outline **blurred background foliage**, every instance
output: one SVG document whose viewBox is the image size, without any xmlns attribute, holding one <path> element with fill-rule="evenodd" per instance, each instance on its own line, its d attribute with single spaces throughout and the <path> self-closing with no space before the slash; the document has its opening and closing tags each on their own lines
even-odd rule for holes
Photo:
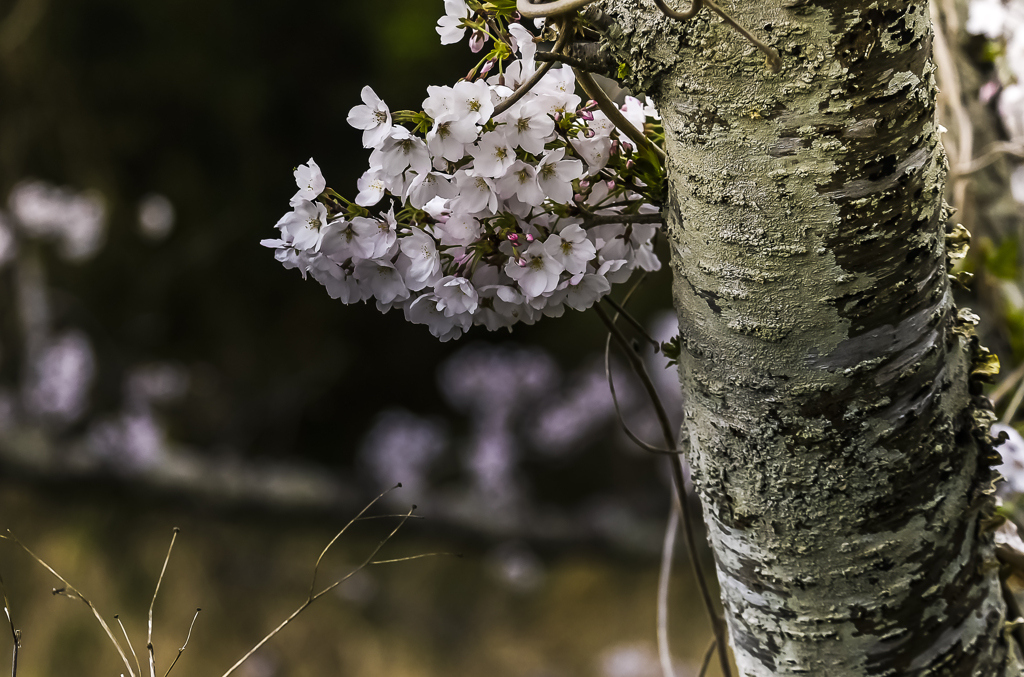
<svg viewBox="0 0 1024 677">
<path fill-rule="evenodd" d="M 380 490 L 401 480 L 387 511 L 416 502 L 428 520 L 409 524 L 392 546 L 396 556 L 446 549 L 467 555 L 405 562 L 373 569 L 314 607 L 241 673 L 250 677 L 315 674 L 404 675 L 464 674 L 645 676 L 659 674 L 653 645 L 656 556 L 668 500 L 667 475 L 659 461 L 631 447 L 616 424 L 601 363 L 604 333 L 597 319 L 572 311 L 507 335 L 476 328 L 461 340 L 443 345 L 399 315 L 331 301 L 321 286 L 281 267 L 258 240 L 269 236 L 295 189 L 290 169 L 314 156 L 332 188 L 351 196 L 368 156 L 344 118 L 367 83 L 394 109 L 419 108 L 427 85 L 454 82 L 476 62 L 464 46 L 442 48 L 432 27 L 442 12 L 441 0 L 313 1 L 298 5 L 274 1 L 0 0 L 0 213 L 35 195 L 93 210 L 97 247 L 79 256 L 6 222 L 14 244 L 0 242 L 0 520 L 93 599 L 107 616 L 122 612 L 139 650 L 145 610 L 173 525 L 184 529 L 158 609 L 157 656 L 170 657 L 182 640 L 194 607 L 205 608 L 179 671 L 218 674 L 301 601 L 315 556 L 337 527 Z M 953 174 L 948 197 L 976 238 L 963 267 L 976 281 L 958 300 L 983 315 L 983 333 L 1010 375 L 1024 356 L 1020 205 L 1009 188 L 1017 162 L 1003 153 L 978 172 Z M 21 675 L 109 675 L 119 661 L 84 606 L 46 594 L 55 582 L 21 552 L 0 543 L 0 568 L 25 639 Z M 958 86 L 945 81 L 939 110 L 954 171 L 1009 135 L 982 88 L 997 78 L 998 44 L 963 32 L 966 1 L 938 2 Z M 681 677 L 694 672 L 708 636 L 683 566 L 673 580 L 673 633 Z M 662 340 L 674 334 L 667 270 L 647 277 L 630 308 Z M 637 387 L 615 367 L 626 416 L 641 436 L 656 440 L 656 426 Z M 328 568 L 335 576 L 374 547 L 382 525 L 372 523 L 343 541 Z M 671 410 L 679 410 L 678 388 L 661 355 L 646 355 Z M 1002 383 L 1001 415 L 1018 384 Z M 962 142 L 968 120 L 974 145 Z"/>
</svg>

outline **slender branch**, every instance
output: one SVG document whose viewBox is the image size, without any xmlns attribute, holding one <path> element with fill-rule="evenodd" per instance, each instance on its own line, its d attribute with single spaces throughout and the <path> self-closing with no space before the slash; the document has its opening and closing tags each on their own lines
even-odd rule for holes
<svg viewBox="0 0 1024 677">
<path fill-rule="evenodd" d="M 608 96 L 606 92 L 600 87 L 590 74 L 585 71 L 574 68 L 573 70 L 577 80 L 581 85 L 585 92 L 592 100 L 596 101 L 600 109 L 618 129 L 640 147 L 645 147 L 653 152 L 663 164 L 666 159 L 665 152 L 654 144 L 624 116 L 621 111 Z"/>
<path fill-rule="evenodd" d="M 401 488 L 403 484 L 399 483 L 381 493 L 368 504 L 333 537 L 320 554 L 316 562 L 307 599 L 312 601 L 318 571 L 321 561 L 328 551 L 333 545 L 345 532 L 350 527 L 358 520 L 378 501 L 386 495 L 397 488 Z M 404 519 L 408 519 L 408 515 L 403 515 Z"/>
<path fill-rule="evenodd" d="M 1024 381 L 1021 382 L 1014 394 L 1005 411 L 1000 422 L 1004 425 L 1010 426 L 1013 419 L 1024 398 Z"/>
<path fill-rule="evenodd" d="M 701 9 L 703 4 L 703 0 L 693 0 L 689 9 L 683 12 L 676 11 L 667 6 L 664 0 L 653 0 L 659 9 L 667 16 L 676 20 L 685 21 L 689 20 L 695 16 Z"/>
<path fill-rule="evenodd" d="M 662 555 L 659 573 L 657 607 L 657 640 L 660 663 L 663 677 L 675 677 L 672 662 L 668 631 L 668 598 L 675 541 L 679 523 L 679 517 L 674 505 L 670 505 L 669 516 L 663 541 Z"/>
<path fill-rule="evenodd" d="M 709 666 L 711 658 L 713 655 L 717 644 L 717 640 L 713 638 L 710 644 L 706 650 L 702 662 L 701 667 L 698 673 L 698 677 L 704 677 Z"/>
<path fill-rule="evenodd" d="M 1001 399 L 1013 389 L 1024 376 L 1024 361 L 1019 366 L 1014 369 L 1009 375 L 1005 377 L 1003 381 L 999 383 L 989 396 L 995 406 Z"/>
<path fill-rule="evenodd" d="M 609 296 L 605 296 L 602 300 L 611 305 L 618 315 L 626 319 L 629 324 L 648 342 L 653 346 L 656 353 L 660 348 L 659 342 L 652 338 L 640 322 L 631 315 L 620 305 Z"/>
<path fill-rule="evenodd" d="M 766 55 L 768 62 L 771 71 L 776 73 L 781 70 L 781 60 L 777 51 L 760 40 L 747 29 L 741 25 L 726 12 L 711 0 L 703 0 L 703 4 L 719 15 L 725 22 L 742 35 L 758 49 Z"/>
<path fill-rule="evenodd" d="M 155 589 L 148 612 L 148 622 L 147 645 L 149 660 L 150 673 L 151 677 L 155 677 L 156 668 L 154 647 L 152 639 L 153 631 L 153 612 L 155 603 L 176 539 L 180 529 L 175 527 L 172 532 L 172 537 Z"/>
<path fill-rule="evenodd" d="M 720 666 L 725 677 L 731 677 L 725 638 L 726 631 L 723 619 L 718 616 L 697 552 L 696 540 L 692 526 L 692 520 L 686 494 L 683 466 L 681 454 L 671 454 L 671 464 L 676 490 L 677 505 L 681 515 L 690 561 L 695 574 L 703 603 L 717 641 Z M 678 449 L 667 415 L 654 386 L 640 358 L 630 347 L 624 335 L 599 305 L 595 305 L 594 309 L 625 354 L 636 375 L 644 383 L 653 405 L 668 447 L 674 450 Z"/>
<path fill-rule="evenodd" d="M 492 116 L 494 118 L 503 113 L 516 103 L 541 80 L 552 67 L 555 62 L 545 62 L 535 70 L 534 74 L 519 86 L 510 97 L 495 106 Z M 570 36 L 569 21 L 563 21 L 560 25 L 558 37 L 553 48 L 553 52 L 561 52 L 569 40 Z"/>
<path fill-rule="evenodd" d="M 529 0 L 517 0 L 517 11 L 525 18 L 545 18 L 567 13 L 581 8 L 591 3 L 597 0 L 556 0 L 555 2 L 541 3 L 534 3 Z"/>
<path fill-rule="evenodd" d="M 74 594 L 66 596 L 78 599 L 88 606 L 118 652 L 128 672 L 130 677 L 136 677 L 131 667 L 127 657 L 121 646 L 116 639 L 112 631 L 93 604 L 79 591 L 44 561 L 16 538 L 9 529 L 7 535 L 0 534 L 0 538 L 11 540 L 21 548 L 65 585 L 65 589 L 70 591 Z M 58 590 L 54 589 L 54 594 L 65 594 L 64 589 Z"/>
<path fill-rule="evenodd" d="M 197 608 L 194 616 L 190 625 L 186 639 L 183 645 L 179 649 L 177 654 L 165 673 L 164 672 L 164 677 L 168 677 L 171 671 L 178 661 L 183 652 L 187 646 L 190 639 L 193 628 L 201 609 Z"/>
<path fill-rule="evenodd" d="M 581 69 L 589 71 L 593 71 L 594 65 L 587 63 L 580 59 L 569 55 L 555 52 L 536 52 L 535 59 L 543 63 L 551 62 L 558 63 L 558 62 L 569 65 L 575 69 Z"/>
<path fill-rule="evenodd" d="M 664 219 L 660 213 L 653 214 L 605 214 L 586 216 L 584 218 L 584 223 L 588 226 L 611 224 L 634 224 L 638 223 L 649 224 L 661 224 Z"/>
<path fill-rule="evenodd" d="M 995 142 L 986 148 L 982 155 L 970 161 L 951 168 L 950 174 L 954 177 L 963 177 L 979 171 L 990 165 L 1004 155 L 1011 155 L 1019 158 L 1024 156 L 1024 145 L 1014 142 Z"/>
<path fill-rule="evenodd" d="M 624 419 L 618 400 L 612 376 L 610 365 L 610 346 L 612 337 L 610 333 L 606 340 L 605 353 L 605 369 L 610 393 L 613 400 L 613 405 L 621 427 L 629 439 L 646 451 L 658 454 L 675 454 L 680 453 L 675 449 L 662 449 L 649 444 L 641 439 L 630 430 Z"/>
<path fill-rule="evenodd" d="M 347 580 L 373 562 L 376 555 L 383 547 L 401 528 L 412 515 L 417 506 L 413 505 L 409 512 L 403 515 L 398 525 L 384 538 L 361 564 L 340 579 L 329 585 L 318 593 L 309 595 L 305 601 L 290 615 L 255 645 L 221 676 L 227 677 L 231 674 L 258 650 L 298 616 L 303 611 L 315 601 Z M 376 498 L 362 511 L 360 515 L 387 493 L 400 486 L 400 484 L 382 493 Z M 352 521 L 331 541 L 332 545 L 341 533 L 351 525 Z M 326 547 L 317 561 L 316 567 L 318 568 L 321 560 L 327 549 Z M 314 570 L 314 584 L 315 582 L 316 570 Z"/>
<path fill-rule="evenodd" d="M 126 629 L 120 620 L 119 615 L 115 615 L 114 617 L 120 627 L 134 659 L 136 663 L 136 666 L 140 676 L 142 675 L 142 671 L 140 662 L 128 635 Z"/>
<path fill-rule="evenodd" d="M 17 630 L 14 623 L 9 601 L 6 595 L 6 589 L 1 575 L 0 578 L 0 595 L 2 595 L 4 606 L 4 610 L 8 620 L 12 634 L 13 646 L 12 671 L 12 677 L 16 677 L 17 673 L 18 655 L 20 647 L 20 631 Z"/>
</svg>

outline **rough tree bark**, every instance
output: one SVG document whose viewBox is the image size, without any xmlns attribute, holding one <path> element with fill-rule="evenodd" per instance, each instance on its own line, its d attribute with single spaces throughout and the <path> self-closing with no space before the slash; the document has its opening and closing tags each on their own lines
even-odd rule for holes
<svg viewBox="0 0 1024 677">
<path fill-rule="evenodd" d="M 706 10 L 686 24 L 667 20 L 646 0 L 605 0 L 600 7 L 613 21 L 605 39 L 629 87 L 652 95 L 665 121 L 670 191 L 667 219 L 681 339 L 680 377 L 686 403 L 683 433 L 716 559 L 733 649 L 743 675 L 1020 675 L 1016 646 L 1006 637 L 1006 618 L 991 541 L 993 463 L 998 459 L 987 431 L 991 416 L 979 382 L 991 368 L 990 356 L 974 337 L 972 314 L 954 308 L 947 272 L 943 194 L 946 164 L 934 118 L 935 82 L 928 3 L 920 0 L 732 0 L 723 7 L 780 51 L 784 69 L 773 75 L 760 53 Z"/>
</svg>

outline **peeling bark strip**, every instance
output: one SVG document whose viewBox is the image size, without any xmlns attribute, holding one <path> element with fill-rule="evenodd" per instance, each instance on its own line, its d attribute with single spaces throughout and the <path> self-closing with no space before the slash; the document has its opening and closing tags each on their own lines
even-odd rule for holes
<svg viewBox="0 0 1024 677">
<path fill-rule="evenodd" d="M 684 429 L 717 563 L 735 656 L 743 675 L 954 675 L 1015 676 L 1022 671 L 1003 631 L 1005 614 L 990 537 L 982 523 L 991 510 L 992 451 L 978 378 L 987 359 L 971 330 L 969 313 L 956 313 L 947 280 L 941 200 L 946 164 L 933 118 L 935 90 L 928 2 L 733 0 L 725 8 L 780 51 L 784 70 L 772 75 L 757 52 L 706 11 L 687 24 L 666 20 L 645 0 L 606 0 L 601 7 L 614 21 L 607 38 L 633 89 L 650 92 L 664 117 L 670 173 L 669 226 L 681 336 L 680 376 L 686 400 Z"/>
</svg>

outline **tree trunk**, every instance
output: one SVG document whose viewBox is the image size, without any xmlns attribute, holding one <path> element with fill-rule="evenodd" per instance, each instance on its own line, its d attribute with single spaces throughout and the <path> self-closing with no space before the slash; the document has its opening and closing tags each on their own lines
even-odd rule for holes
<svg viewBox="0 0 1024 677">
<path fill-rule="evenodd" d="M 603 7 L 613 22 L 607 39 L 633 90 L 650 92 L 665 120 L 670 189 L 667 215 L 681 342 L 680 377 L 685 399 L 683 436 L 714 550 L 733 650 L 742 675 L 1019 675 L 1017 652 L 1004 631 L 1006 616 L 991 540 L 993 464 L 998 459 L 987 431 L 992 414 L 980 386 L 992 360 L 974 336 L 972 314 L 954 308 L 947 268 L 942 196 L 946 164 L 934 118 L 935 87 L 928 2 L 735 0 L 722 4 L 738 21 L 780 50 L 784 68 L 776 75 L 765 68 L 763 55 L 706 9 L 686 24 L 664 18 L 648 0 L 606 0 Z"/>
</svg>

